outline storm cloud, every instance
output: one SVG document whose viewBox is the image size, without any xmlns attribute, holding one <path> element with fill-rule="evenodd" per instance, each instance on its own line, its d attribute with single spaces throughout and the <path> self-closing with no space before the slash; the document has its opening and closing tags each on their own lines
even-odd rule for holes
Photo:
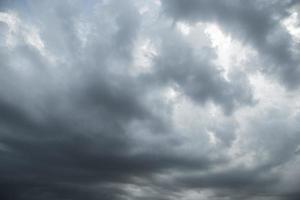
<svg viewBox="0 0 300 200">
<path fill-rule="evenodd" d="M 159 199 L 163 200 L 226 199 L 299 199 L 300 134 L 299 85 L 300 75 L 299 46 L 300 42 L 299 11 L 299 1 L 186 0 L 124 1 L 111 0 L 39 1 L 31 0 L 0 1 L 0 199 L 7 200 L 82 200 L 137 200 Z"/>
</svg>

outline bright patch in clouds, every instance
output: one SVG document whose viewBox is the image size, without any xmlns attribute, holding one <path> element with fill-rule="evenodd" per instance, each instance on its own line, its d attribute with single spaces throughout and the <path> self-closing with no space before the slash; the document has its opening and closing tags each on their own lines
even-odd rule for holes
<svg viewBox="0 0 300 200">
<path fill-rule="evenodd" d="M 190 26 L 186 24 L 182 23 L 177 23 L 176 25 L 180 32 L 184 35 L 189 35 L 190 31 Z"/>
<path fill-rule="evenodd" d="M 300 41 L 300 20 L 299 12 L 295 10 L 293 10 L 290 12 L 290 16 L 283 20 L 282 23 L 295 40 L 295 41 L 299 43 Z"/>
</svg>

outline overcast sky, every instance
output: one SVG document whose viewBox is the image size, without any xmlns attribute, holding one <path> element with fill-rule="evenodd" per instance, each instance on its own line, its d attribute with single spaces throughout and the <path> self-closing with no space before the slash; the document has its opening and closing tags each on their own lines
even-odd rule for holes
<svg viewBox="0 0 300 200">
<path fill-rule="evenodd" d="M 300 195 L 300 4 L 297 0 L 95 0 L 0 0 L 0 200 L 258 200 L 298 200 Z"/>
</svg>

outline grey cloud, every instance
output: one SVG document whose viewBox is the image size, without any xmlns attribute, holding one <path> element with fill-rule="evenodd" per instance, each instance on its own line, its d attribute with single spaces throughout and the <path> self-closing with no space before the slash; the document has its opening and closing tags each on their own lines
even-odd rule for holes
<svg viewBox="0 0 300 200">
<path fill-rule="evenodd" d="M 13 10 L 19 20 L 16 30 L 8 33 L 9 25 L 4 24 L 3 35 L 11 34 L 14 42 L 9 48 L 5 43 L 7 38 L 2 37 L 0 50 L 0 199 L 17 200 L 38 199 L 49 200 L 85 199 L 89 200 L 104 199 L 120 200 L 135 199 L 183 199 L 182 192 L 188 190 L 198 191 L 204 189 L 211 190 L 214 198 L 254 198 L 257 192 L 275 194 L 272 187 L 280 183 L 281 174 L 271 171 L 292 161 L 296 154 L 290 154 L 297 149 L 297 119 L 290 123 L 285 115 L 280 115 L 271 124 L 265 123 L 265 116 L 253 120 L 249 119 L 249 126 L 241 135 L 236 112 L 246 106 L 250 109 L 255 109 L 253 91 L 245 73 L 239 70 L 231 74 L 230 81 L 226 80 L 218 66 L 213 63 L 215 56 L 214 49 L 208 48 L 196 49 L 182 37 L 166 18 L 160 16 L 156 19 L 145 19 L 135 1 L 122 2 L 114 1 L 72 1 L 64 2 L 58 1 L 26 1 L 26 3 L 10 3 L 0 4 L 2 11 Z M 196 107 L 205 108 L 210 103 L 221 107 L 220 116 L 212 117 L 210 113 L 203 113 L 203 120 L 215 119 L 209 125 L 199 121 L 199 129 L 191 126 L 192 130 L 180 128 L 182 124 L 189 126 L 185 119 L 179 124 L 173 119 L 175 110 L 180 103 L 167 101 L 162 91 L 171 86 Z M 157 54 L 151 57 L 150 73 L 132 74 L 134 59 L 134 49 L 139 38 L 144 36 L 149 37 L 157 49 Z M 233 164 L 242 156 L 258 149 L 262 149 L 269 154 L 268 160 L 259 162 L 261 157 L 255 157 L 253 168 Z M 279 134 L 276 142 L 282 142 L 282 145 L 269 142 L 276 124 L 285 127 L 286 131 L 293 136 L 293 142 L 284 134 Z M 214 146 L 209 143 L 205 130 L 214 132 L 221 144 Z M 280 200 L 291 195 L 296 198 L 297 190 L 291 192 L 279 191 Z M 210 18 L 214 3 L 207 3 L 209 8 L 202 16 Z M 243 21 L 253 29 L 261 18 L 258 14 L 256 21 Z M 259 32 L 253 32 L 258 41 L 269 30 L 263 29 Z M 38 39 L 33 37 L 35 29 L 43 43 L 42 47 L 35 46 Z M 155 23 L 147 27 L 143 20 L 148 20 Z M 231 154 L 235 147 L 239 148 L 237 155 Z M 198 3 L 185 5 L 194 5 L 190 9 L 198 8 Z M 194 15 L 192 9 L 187 12 Z M 283 144 L 290 147 L 284 149 Z"/>
<path fill-rule="evenodd" d="M 164 7 L 165 13 L 173 17 L 175 21 L 180 20 L 192 23 L 197 22 L 209 22 L 219 24 L 225 32 L 255 48 L 263 61 L 262 66 L 262 70 L 269 74 L 276 75 L 288 88 L 294 88 L 298 86 L 299 66 L 298 54 L 293 53 L 292 49 L 297 48 L 293 46 L 294 42 L 289 34 L 280 24 L 280 20 L 288 16 L 287 9 L 299 2 L 297 1 L 253 1 L 249 2 L 241 1 L 231 1 L 231 0 L 219 2 L 219 1 L 194 0 L 184 1 L 170 1 L 166 0 L 162 2 Z"/>
<path fill-rule="evenodd" d="M 228 189 L 240 191 L 241 194 L 244 191 L 250 193 L 257 193 L 257 194 L 266 192 L 272 185 L 278 181 L 278 177 L 275 176 L 269 172 L 259 169 L 261 168 L 251 169 L 244 169 L 241 165 L 239 167 L 210 174 L 209 173 L 202 176 L 195 175 L 191 177 L 186 177 L 178 179 L 182 179 L 181 182 L 187 185 L 187 188 L 193 187 L 200 188 L 217 188 L 225 190 Z"/>
<path fill-rule="evenodd" d="M 29 5 L 33 13 L 49 6 L 54 10 L 48 10 L 41 14 L 39 19 L 31 18 L 22 22 L 32 25 L 43 23 L 39 28 L 41 38 L 50 54 L 58 58 L 53 64 L 37 49 L 26 42 L 26 33 L 14 33 L 18 40 L 16 46 L 12 48 L 8 55 L 4 51 L 1 56 L 5 58 L 1 63 L 1 87 L 2 91 L 0 108 L 1 114 L 1 184 L 5 188 L 0 195 L 5 199 L 122 199 L 126 192 L 114 186 L 108 188 L 102 185 L 111 184 L 134 183 L 134 177 L 149 178 L 155 173 L 170 169 L 183 168 L 207 168 L 213 161 L 207 158 L 200 160 L 188 159 L 170 152 L 135 152 L 137 147 L 144 147 L 136 144 L 136 138 L 131 137 L 129 126 L 134 121 L 140 124 L 145 130 L 149 129 L 151 134 L 169 134 L 170 128 L 165 128 L 164 119 L 152 111 L 152 105 L 144 97 L 151 88 L 142 80 L 131 77 L 124 71 L 116 71 L 112 69 L 116 64 L 126 68 L 131 59 L 132 47 L 139 25 L 137 18 L 138 14 L 130 4 L 119 5 L 116 1 L 106 5 L 98 4 L 100 11 L 108 11 L 106 18 L 101 18 L 103 13 L 95 13 L 95 21 L 88 22 L 99 26 L 94 27 L 97 34 L 106 38 L 95 36 L 90 37 L 94 41 L 89 41 L 85 48 L 79 49 L 80 41 L 75 33 L 74 21 L 78 16 L 73 14 L 73 3 L 69 4 L 57 2 L 41 2 Z M 100 24 L 111 25 L 104 31 Z M 19 16 L 24 16 L 21 9 Z M 21 24 L 21 29 L 27 24 Z"/>
<path fill-rule="evenodd" d="M 203 47 L 200 51 L 201 55 L 187 43 L 183 39 L 177 32 L 177 34 L 167 29 L 162 35 L 162 43 L 158 57 L 154 57 L 154 70 L 155 78 L 164 83 L 173 84 L 177 87 L 185 94 L 195 101 L 201 104 L 211 101 L 222 107 L 224 111 L 228 114 L 235 110 L 238 107 L 242 105 L 251 105 L 255 103 L 252 96 L 252 92 L 246 77 L 243 77 L 242 73 L 236 76 L 233 76 L 231 81 L 227 81 L 222 75 L 222 71 L 218 69 L 219 67 L 213 64 L 214 54 L 213 50 L 207 47 Z"/>
</svg>

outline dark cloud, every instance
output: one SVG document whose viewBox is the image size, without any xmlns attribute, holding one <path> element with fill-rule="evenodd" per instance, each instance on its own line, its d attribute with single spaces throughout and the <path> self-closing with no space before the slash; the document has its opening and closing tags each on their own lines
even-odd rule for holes
<svg viewBox="0 0 300 200">
<path fill-rule="evenodd" d="M 0 4 L 0 149 L 0 199 L 15 200 L 53 200 L 82 199 L 92 200 L 153 199 L 251 199 L 260 198 L 297 199 L 300 189 L 295 189 L 297 173 L 295 169 L 298 162 L 299 138 L 299 114 L 287 106 L 286 102 L 281 102 L 278 111 L 265 106 L 254 98 L 255 91 L 249 80 L 249 74 L 241 69 L 230 73 L 226 79 L 221 64 L 216 62 L 216 49 L 208 45 L 198 46 L 188 41 L 165 16 L 159 14 L 161 10 L 159 2 L 142 3 L 133 0 L 128 2 L 110 1 L 72 1 L 64 2 L 58 1 L 5 1 Z M 225 31 L 253 46 L 267 58 L 261 62 L 272 63 L 272 67 L 266 69 L 282 77 L 289 75 L 298 61 L 288 51 L 292 41 L 273 18 L 286 16 L 285 11 L 293 2 L 255 3 L 250 2 L 243 4 L 239 1 L 198 1 L 174 2 L 162 1 L 162 8 L 177 21 L 183 20 L 189 23 L 200 21 L 220 23 Z M 141 40 L 149 41 L 154 50 L 143 57 L 149 64 L 148 68 L 136 63 L 136 54 L 152 49 L 139 44 Z M 282 61 L 291 66 L 285 74 L 279 66 Z M 296 79 L 292 77 L 286 84 L 290 86 L 298 85 Z"/>
<path fill-rule="evenodd" d="M 2 56 L 6 58 L 2 65 L 1 87 L 3 90 L 0 107 L 1 115 L 1 183 L 4 187 L 0 195 L 5 199 L 122 199 L 127 192 L 114 186 L 108 187 L 102 185 L 134 183 L 133 177 L 149 178 L 155 173 L 165 170 L 176 168 L 207 168 L 211 161 L 207 158 L 200 160 L 194 160 L 169 152 L 140 152 L 135 149 L 144 144 L 136 144 L 136 139 L 131 135 L 129 127 L 132 122 L 137 123 L 152 134 L 168 134 L 162 118 L 156 113 L 152 112 L 152 106 L 144 96 L 148 93 L 149 87 L 145 86 L 143 80 L 137 80 L 126 73 L 112 70 L 113 65 L 117 65 L 118 69 L 126 68 L 131 58 L 133 41 L 139 26 L 137 13 L 131 5 L 120 5 L 116 2 L 99 5 L 100 13 L 96 12 L 95 17 L 102 17 L 101 9 L 107 13 L 106 18 L 95 21 L 97 34 L 86 48 L 78 49 L 80 42 L 78 37 L 75 33 L 74 19 L 79 13 L 74 14 L 72 9 L 74 5 L 54 2 L 54 4 L 46 3 L 29 4 L 33 12 L 39 9 L 51 6 L 54 10 L 43 13 L 39 19 L 29 19 L 33 26 L 37 21 L 46 23 L 40 27 L 40 35 L 51 53 L 57 54 L 59 60 L 53 64 L 35 48 L 26 42 L 27 33 L 18 32 L 14 33 L 20 40 L 7 56 L 4 51 Z M 105 28 L 97 23 L 112 24 L 117 27 Z M 16 58 L 21 64 L 15 63 Z"/>
<path fill-rule="evenodd" d="M 212 49 L 205 47 L 199 51 L 202 53 L 199 55 L 196 50 L 191 47 L 188 43 L 183 40 L 180 35 L 167 30 L 166 33 L 162 34 L 162 42 L 159 54 L 158 56 L 154 58 L 155 66 L 155 78 L 159 79 L 158 81 L 176 86 L 192 99 L 201 104 L 211 101 L 221 106 L 226 113 L 231 113 L 237 107 L 241 105 L 250 105 L 254 103 L 251 89 L 246 79 L 240 78 L 244 75 L 242 73 L 234 76 L 231 81 L 227 81 L 224 77 L 219 67 L 212 63 L 215 56 Z"/>
<path fill-rule="evenodd" d="M 184 1 L 170 1 L 166 0 L 162 1 L 165 13 L 173 17 L 175 21 L 187 21 L 188 23 L 203 22 L 218 23 L 225 32 L 255 48 L 263 59 L 262 70 L 269 74 L 275 74 L 288 87 L 293 88 L 298 87 L 299 63 L 298 55 L 293 52 L 294 46 L 294 42 L 285 28 L 280 24 L 280 20 L 288 16 L 288 9 L 299 2 L 296 1 L 254 1 L 248 2 L 231 0 L 219 2 L 219 1 L 194 0 Z"/>
</svg>

